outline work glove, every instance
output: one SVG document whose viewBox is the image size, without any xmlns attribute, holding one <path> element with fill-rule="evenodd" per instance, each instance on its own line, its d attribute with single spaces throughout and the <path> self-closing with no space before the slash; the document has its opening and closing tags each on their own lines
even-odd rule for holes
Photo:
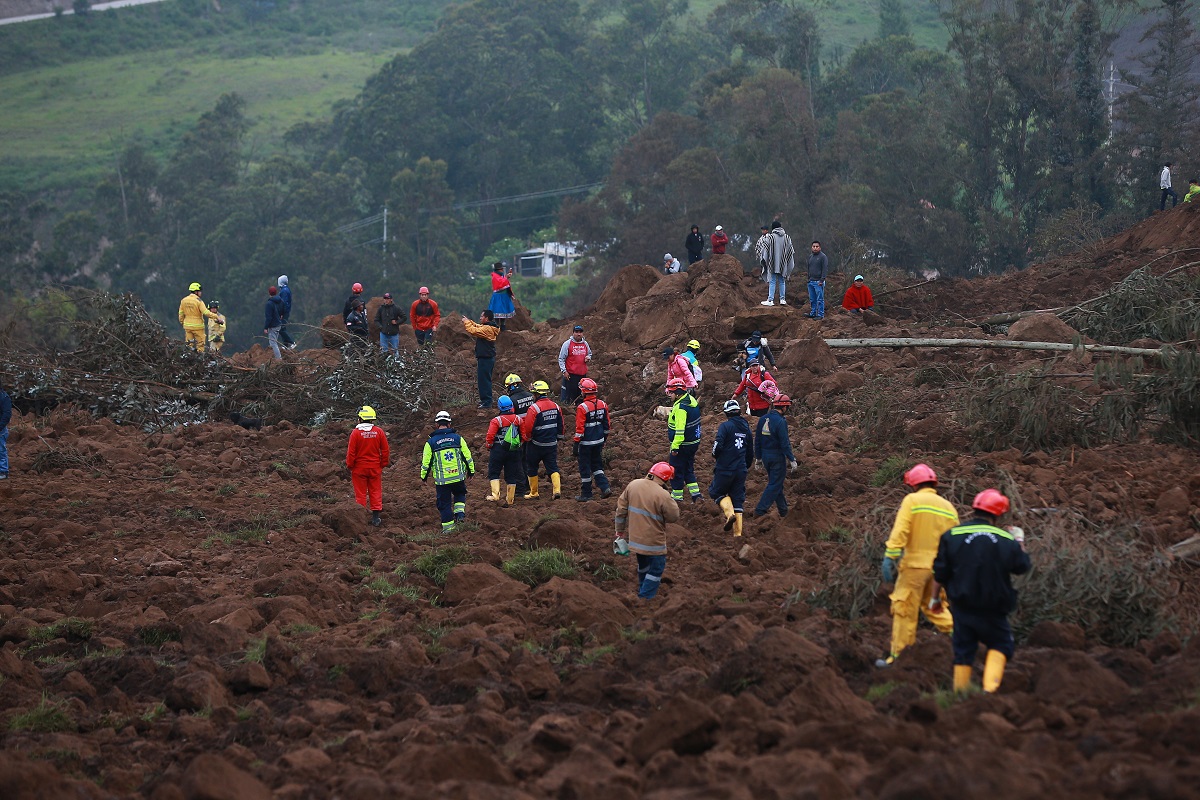
<svg viewBox="0 0 1200 800">
<path fill-rule="evenodd" d="M 890 557 L 884 557 L 881 568 L 882 575 L 882 579 L 884 583 L 894 584 L 898 574 L 898 558 Z"/>
<path fill-rule="evenodd" d="M 798 461 L 793 460 L 789 462 L 789 471 L 795 471 L 798 467 Z"/>
<path fill-rule="evenodd" d="M 1023 545 L 1025 538 L 1025 533 L 1021 527 L 1017 526 L 1010 526 L 1006 529 L 1013 535 L 1015 541 Z"/>
<path fill-rule="evenodd" d="M 575 441 L 572 446 L 572 454 L 577 458 L 579 454 L 580 445 L 578 441 Z"/>
<path fill-rule="evenodd" d="M 627 540 L 625 538 L 617 537 L 613 543 L 613 552 L 617 555 L 629 555 L 630 553 Z"/>
<path fill-rule="evenodd" d="M 673 457 L 678 456 L 679 452 L 678 449 L 671 449 L 669 455 Z"/>
</svg>

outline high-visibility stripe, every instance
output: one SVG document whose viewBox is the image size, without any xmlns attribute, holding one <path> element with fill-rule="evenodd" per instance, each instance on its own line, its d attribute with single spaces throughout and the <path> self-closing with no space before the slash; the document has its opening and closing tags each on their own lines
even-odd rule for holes
<svg viewBox="0 0 1200 800">
<path fill-rule="evenodd" d="M 646 516 L 660 522 L 664 520 L 661 515 L 654 514 L 646 510 L 633 506 L 629 506 L 628 511 L 634 513 Z"/>
<path fill-rule="evenodd" d="M 650 553 L 666 552 L 666 545 L 662 545 L 656 546 L 637 543 L 632 540 L 628 542 L 631 549 L 652 552 Z"/>
<path fill-rule="evenodd" d="M 935 515 L 957 520 L 958 518 L 956 512 L 950 511 L 939 507 L 918 505 L 912 508 L 912 513 L 930 513 Z"/>
<path fill-rule="evenodd" d="M 983 524 L 957 526 L 950 531 L 952 535 L 963 535 L 973 533 L 991 533 L 1013 541 L 1014 539 L 1013 535 L 1002 529 L 991 525 Z"/>
<path fill-rule="evenodd" d="M 620 526 L 624 526 L 627 522 L 627 517 L 614 517 L 614 524 Z"/>
</svg>

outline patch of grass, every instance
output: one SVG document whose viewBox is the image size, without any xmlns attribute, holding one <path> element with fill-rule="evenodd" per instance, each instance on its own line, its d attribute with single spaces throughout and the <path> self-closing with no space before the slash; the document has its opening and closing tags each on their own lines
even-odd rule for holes
<svg viewBox="0 0 1200 800">
<path fill-rule="evenodd" d="M 261 542 L 266 540 L 273 525 L 273 521 L 267 514 L 258 514 L 232 530 L 218 532 L 206 537 L 202 544 L 203 549 L 209 549 L 215 544 L 219 542 L 230 545 L 240 542 Z"/>
<path fill-rule="evenodd" d="M 453 567 L 470 561 L 469 548 L 464 545 L 447 545 L 426 553 L 414 560 L 412 567 L 419 573 L 427 577 L 440 587 L 444 585 L 449 572 Z"/>
<path fill-rule="evenodd" d="M 873 703 L 886 697 L 903 684 L 893 681 L 872 685 L 865 694 L 864 699 L 868 702 Z"/>
<path fill-rule="evenodd" d="M 337 664 L 329 668 L 327 675 L 328 680 L 332 682 L 337 680 L 345 675 L 347 671 L 347 667 L 345 665 Z"/>
<path fill-rule="evenodd" d="M 590 665 L 603 658 L 616 652 L 617 649 L 615 645 L 605 645 L 586 652 L 579 659 L 579 663 L 583 665 Z"/>
<path fill-rule="evenodd" d="M 397 538 L 406 542 L 419 543 L 424 543 L 438 540 L 442 538 L 442 534 L 440 530 L 430 530 L 407 534 L 400 534 Z"/>
<path fill-rule="evenodd" d="M 63 638 L 69 641 L 85 641 L 91 638 L 94 628 L 93 621 L 80 618 L 68 617 L 56 621 L 53 623 L 35 628 L 30 632 L 29 639 L 35 644 L 42 644 L 59 638 Z"/>
<path fill-rule="evenodd" d="M 239 722 L 245 722 L 251 719 L 255 716 L 255 710 L 247 706 L 243 706 L 236 711 L 236 720 Z"/>
<path fill-rule="evenodd" d="M 559 548 L 540 548 L 520 551 L 502 565 L 503 571 L 511 577 L 526 583 L 531 586 L 536 586 L 554 577 L 570 578 L 577 574 L 572 558 Z"/>
<path fill-rule="evenodd" d="M 294 623 L 284 627 L 282 630 L 283 635 L 288 636 L 293 636 L 316 632 L 320 630 L 319 626 L 305 623 Z"/>
<path fill-rule="evenodd" d="M 921 697 L 929 697 L 933 699 L 936 704 L 941 710 L 945 710 L 958 703 L 970 696 L 982 692 L 981 687 L 972 684 L 965 692 L 957 692 L 952 689 L 941 689 L 931 693 L 924 693 Z"/>
<path fill-rule="evenodd" d="M 84 660 L 97 660 L 121 657 L 125 652 L 123 648 L 113 647 L 94 651 L 90 650 L 85 651 Z"/>
<path fill-rule="evenodd" d="M 623 638 L 627 641 L 633 643 L 643 641 L 651 637 L 652 635 L 649 631 L 631 628 L 627 628 L 622 631 Z"/>
<path fill-rule="evenodd" d="M 907 469 L 907 459 L 899 455 L 886 458 L 875 471 L 869 482 L 872 487 L 882 487 L 892 485 L 901 479 Z"/>
<path fill-rule="evenodd" d="M 410 584 L 401 584 L 397 589 L 397 593 L 409 600 L 415 602 L 421 600 L 424 596 L 422 591 L 417 587 Z M 436 601 L 431 599 L 431 605 L 437 605 Z"/>
<path fill-rule="evenodd" d="M 834 542 L 844 544 L 851 543 L 854 539 L 854 533 L 850 529 L 836 525 L 828 529 L 817 534 L 817 541 Z"/>
<path fill-rule="evenodd" d="M 378 619 L 385 610 L 381 607 L 365 612 L 360 616 L 360 620 L 372 621 Z"/>
<path fill-rule="evenodd" d="M 379 576 L 366 585 L 366 588 L 374 592 L 381 599 L 385 599 L 400 592 L 400 588 L 392 583 L 387 576 Z"/>
<path fill-rule="evenodd" d="M 44 667 L 52 667 L 61 666 L 73 669 L 79 664 L 76 660 L 64 655 L 46 655 L 35 658 L 36 663 Z"/>
<path fill-rule="evenodd" d="M 192 508 L 188 507 L 189 508 L 180 508 L 174 509 L 170 512 L 170 516 L 177 519 L 190 520 L 199 520 L 204 518 L 203 514 Z"/>
<path fill-rule="evenodd" d="M 46 695 L 42 695 L 39 704 L 31 710 L 15 716 L 10 719 L 8 727 L 9 731 L 54 732 L 70 731 L 76 729 L 76 723 L 72 718 L 65 704 L 57 701 L 51 701 Z"/>
<path fill-rule="evenodd" d="M 167 714 L 168 710 L 164 703 L 160 702 L 151 707 L 141 715 L 141 719 L 147 722 L 153 723 Z"/>
<path fill-rule="evenodd" d="M 429 637 L 431 641 L 426 647 L 427 656 L 431 659 L 435 659 L 446 652 L 446 647 L 442 645 L 440 640 L 448 633 L 453 630 L 455 626 L 443 623 L 434 625 L 424 624 L 419 624 L 417 627 L 419 631 Z"/>
<path fill-rule="evenodd" d="M 137 629 L 136 635 L 143 644 L 154 647 L 158 647 L 170 641 L 181 641 L 181 632 L 173 626 L 155 625 L 149 625 Z"/>
<path fill-rule="evenodd" d="M 231 484 L 225 484 L 220 487 L 217 491 L 218 495 L 223 496 L 230 496 L 236 493 L 236 487 Z"/>
<path fill-rule="evenodd" d="M 622 572 L 617 566 L 606 563 L 602 563 L 592 572 L 595 577 L 603 581 L 609 581 L 618 580 L 623 577 Z"/>
<path fill-rule="evenodd" d="M 263 637 L 252 641 L 242 657 L 242 662 L 252 662 L 261 663 L 264 661 L 267 645 L 267 637 Z"/>
</svg>

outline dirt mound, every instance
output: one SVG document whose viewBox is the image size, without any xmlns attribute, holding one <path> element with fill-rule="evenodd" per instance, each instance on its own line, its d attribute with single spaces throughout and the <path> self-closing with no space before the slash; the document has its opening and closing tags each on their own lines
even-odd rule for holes
<svg viewBox="0 0 1200 800">
<path fill-rule="evenodd" d="M 663 275 L 660 271 L 649 265 L 629 265 L 620 269 L 607 284 L 593 305 L 583 312 L 584 316 L 595 315 L 624 314 L 627 309 L 627 303 L 631 298 L 643 296 L 649 292 Z"/>
</svg>

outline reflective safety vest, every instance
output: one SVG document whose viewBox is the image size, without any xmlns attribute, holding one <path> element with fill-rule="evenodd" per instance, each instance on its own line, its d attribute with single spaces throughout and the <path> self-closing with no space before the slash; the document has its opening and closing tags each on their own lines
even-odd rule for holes
<svg viewBox="0 0 1200 800">
<path fill-rule="evenodd" d="M 588 446 L 603 444 L 610 426 L 607 405 L 604 401 L 595 398 L 582 401 L 577 407 L 576 422 L 576 439 L 581 445 Z"/>
<path fill-rule="evenodd" d="M 701 417 L 698 401 L 692 394 L 686 393 L 674 403 L 668 419 L 668 432 L 671 450 L 677 449 L 682 445 L 693 445 L 699 442 L 701 435 Z"/>
<path fill-rule="evenodd" d="M 556 446 L 558 439 L 564 434 L 564 422 L 561 410 L 555 402 L 548 398 L 540 398 L 530 407 L 525 416 L 524 427 L 526 436 L 531 444 L 545 447 Z"/>
<path fill-rule="evenodd" d="M 423 481 L 432 471 L 436 485 L 445 485 L 465 480 L 475 470 L 472 457 L 466 442 L 453 428 L 439 428 L 430 437 L 424 446 L 420 476 Z"/>
</svg>

